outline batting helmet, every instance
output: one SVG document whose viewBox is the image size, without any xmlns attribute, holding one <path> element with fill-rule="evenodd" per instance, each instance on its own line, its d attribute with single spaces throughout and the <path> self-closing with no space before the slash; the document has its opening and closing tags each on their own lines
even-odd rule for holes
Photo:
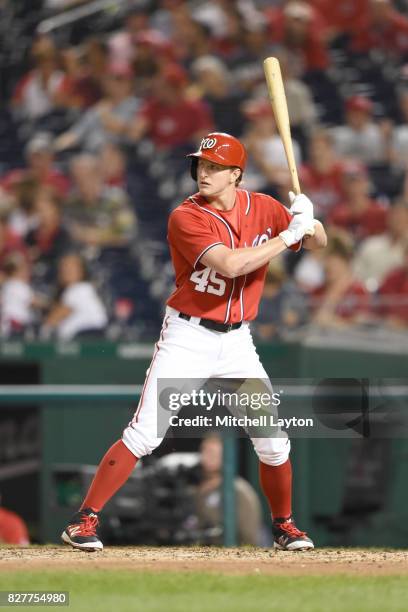
<svg viewBox="0 0 408 612">
<path fill-rule="evenodd" d="M 194 180 L 197 180 L 197 166 L 199 157 L 220 165 L 230 167 L 237 167 L 244 171 L 247 158 L 247 153 L 242 143 L 234 137 L 226 133 L 216 132 L 212 132 L 202 139 L 199 150 L 186 156 L 192 158 L 191 163 L 191 175 Z"/>
</svg>

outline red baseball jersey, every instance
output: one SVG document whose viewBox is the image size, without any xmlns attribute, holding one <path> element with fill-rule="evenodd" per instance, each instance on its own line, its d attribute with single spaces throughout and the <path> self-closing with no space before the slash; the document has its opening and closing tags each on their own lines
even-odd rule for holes
<svg viewBox="0 0 408 612">
<path fill-rule="evenodd" d="M 170 214 L 168 229 L 168 240 L 176 277 L 176 289 L 167 301 L 168 305 L 188 315 L 205 318 L 224 323 L 232 323 L 244 320 L 252 320 L 256 317 L 265 279 L 267 264 L 248 274 L 231 279 L 202 264 L 200 260 L 207 251 L 216 245 L 222 244 L 231 249 L 258 246 L 277 236 L 288 227 L 292 216 L 286 207 L 271 197 L 263 194 L 238 189 L 234 207 L 228 211 L 221 211 L 212 206 L 198 193 L 187 199 Z M 302 244 L 298 243 L 291 249 L 298 250 Z"/>
</svg>

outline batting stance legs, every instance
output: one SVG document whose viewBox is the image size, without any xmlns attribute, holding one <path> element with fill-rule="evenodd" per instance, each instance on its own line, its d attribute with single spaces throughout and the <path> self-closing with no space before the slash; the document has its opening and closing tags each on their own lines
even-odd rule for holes
<svg viewBox="0 0 408 612">
<path fill-rule="evenodd" d="M 126 481 L 133 470 L 138 459 L 153 452 L 164 439 L 157 436 L 157 379 L 164 378 L 205 380 L 212 377 L 223 378 L 247 378 L 268 379 L 267 375 L 257 355 L 248 324 L 244 323 L 240 328 L 227 333 L 215 332 L 199 325 L 199 319 L 193 318 L 186 320 L 180 317 L 178 310 L 168 307 L 159 339 L 135 415 L 123 432 L 122 439 L 115 443 L 104 456 L 82 506 L 62 535 L 63 541 L 78 548 L 90 550 L 102 549 L 103 545 L 97 535 L 98 513 L 112 496 Z M 313 547 L 311 541 L 293 525 L 291 517 L 291 500 L 292 476 L 289 458 L 290 442 L 286 437 L 251 438 L 260 462 L 260 483 L 269 503 L 274 521 L 275 546 L 288 549 L 288 542 L 292 549 Z"/>
<path fill-rule="evenodd" d="M 157 379 L 192 379 L 204 381 L 211 377 L 244 379 L 248 378 L 267 379 L 268 377 L 260 362 L 253 343 L 248 324 L 244 323 L 239 329 L 226 333 L 213 332 L 193 322 L 180 318 L 178 311 L 168 307 L 163 327 L 162 338 L 159 342 L 152 362 L 135 416 L 123 433 L 122 439 L 127 448 L 138 458 L 150 454 L 163 440 L 157 437 Z M 269 465 L 278 466 L 287 461 L 291 443 L 286 438 L 256 438 L 252 440 L 256 451 L 261 461 Z"/>
</svg>

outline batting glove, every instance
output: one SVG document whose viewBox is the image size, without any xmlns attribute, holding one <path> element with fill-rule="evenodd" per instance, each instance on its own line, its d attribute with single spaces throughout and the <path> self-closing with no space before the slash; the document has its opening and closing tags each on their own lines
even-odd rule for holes
<svg viewBox="0 0 408 612">
<path fill-rule="evenodd" d="M 314 219 L 309 217 L 306 213 L 297 213 L 291 221 L 287 229 L 279 233 L 279 236 L 288 248 L 292 246 L 304 238 L 305 235 L 314 235 Z"/>
<path fill-rule="evenodd" d="M 314 218 L 314 213 L 313 204 L 309 198 L 303 194 L 294 195 L 296 194 L 290 190 L 289 194 L 289 198 L 291 203 L 291 208 L 290 210 L 293 215 L 303 214 L 307 214 L 310 218 Z"/>
</svg>

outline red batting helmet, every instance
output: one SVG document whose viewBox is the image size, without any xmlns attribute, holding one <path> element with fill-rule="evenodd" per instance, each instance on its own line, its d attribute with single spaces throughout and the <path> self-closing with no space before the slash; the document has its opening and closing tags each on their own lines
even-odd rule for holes
<svg viewBox="0 0 408 612">
<path fill-rule="evenodd" d="M 191 169 L 192 179 L 197 180 L 197 166 L 199 157 L 220 165 L 230 167 L 237 167 L 244 171 L 247 158 L 247 153 L 242 143 L 234 137 L 226 133 L 216 132 L 212 132 L 202 139 L 198 151 L 186 156 L 192 158 Z"/>
</svg>

